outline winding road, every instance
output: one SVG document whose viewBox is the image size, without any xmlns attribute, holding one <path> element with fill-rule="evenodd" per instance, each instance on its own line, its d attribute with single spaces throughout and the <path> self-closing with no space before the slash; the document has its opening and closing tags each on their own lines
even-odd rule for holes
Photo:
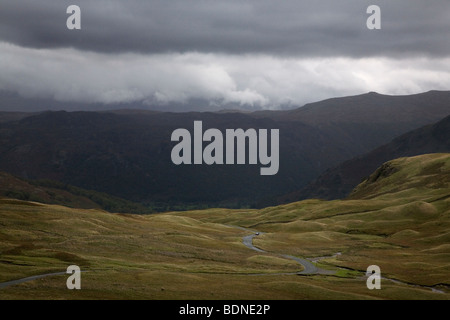
<svg viewBox="0 0 450 320">
<path fill-rule="evenodd" d="M 301 272 L 293 273 L 294 274 L 325 274 L 330 274 L 335 273 L 332 271 L 318 268 L 308 260 L 288 255 L 281 254 L 282 257 L 293 260 L 300 264 L 305 268 Z M 65 275 L 68 273 L 64 272 L 54 272 L 56 273 L 51 273 L 32 276 L 24 278 L 1 283 L 0 284 L 0 289 L 26 282 L 27 282 L 50 276 Z M 267 252 L 263 250 L 254 246 L 253 243 L 253 238 L 264 233 L 260 232 L 255 232 L 250 235 L 244 236 L 242 241 L 244 245 L 253 250 L 259 252 Z M 231 227 L 238 228 L 247 231 L 252 231 L 248 229 L 242 227 L 234 226 L 229 226 Z"/>
<path fill-rule="evenodd" d="M 303 271 L 296 273 L 299 274 L 334 274 L 334 271 L 322 269 L 315 266 L 311 261 L 293 256 L 284 254 L 281 254 L 282 257 L 296 261 L 304 267 Z M 244 236 L 242 241 L 244 245 L 253 250 L 259 252 L 267 252 L 253 245 L 253 238 L 254 238 L 265 233 L 261 232 L 256 232 L 250 235 Z M 251 231 L 241 227 L 237 227 L 247 231 Z"/>
<path fill-rule="evenodd" d="M 32 276 L 20 279 L 10 281 L 6 282 L 0 283 L 0 289 L 13 285 L 16 285 L 21 283 L 35 280 L 46 277 L 60 275 L 64 275 L 67 273 L 65 272 L 58 272 L 54 273 L 51 273 L 39 275 Z"/>
<path fill-rule="evenodd" d="M 319 274 L 325 274 L 330 275 L 335 274 L 335 271 L 329 270 L 324 269 L 316 267 L 312 262 L 306 259 L 300 258 L 293 256 L 284 254 L 280 254 L 280 256 L 289 259 L 296 261 L 304 267 L 304 271 L 294 273 L 298 275 Z M 242 241 L 244 245 L 253 250 L 259 252 L 267 252 L 263 250 L 254 246 L 253 244 L 253 240 L 256 236 L 265 234 L 261 232 L 257 232 L 241 227 L 236 227 L 243 230 L 249 231 L 254 233 L 250 235 L 244 236 Z M 425 286 L 406 283 L 396 280 L 388 278 L 382 277 L 382 279 L 391 281 L 395 283 L 408 285 L 425 289 L 428 289 L 436 293 L 445 294 L 445 292 L 429 286 Z M 334 255 L 329 257 L 322 257 L 316 258 L 312 261 L 318 261 L 323 259 L 337 256 L 341 254 L 340 251 Z M 364 279 L 368 277 L 368 275 L 366 275 L 361 278 Z"/>
<path fill-rule="evenodd" d="M 335 274 L 335 271 L 323 269 L 316 266 L 309 260 L 285 254 L 279 254 L 279 256 L 289 259 L 293 260 L 302 265 L 304 269 L 300 272 L 294 273 L 285 273 L 288 274 L 306 275 L 315 274 L 325 274 L 330 275 Z M 0 289 L 26 282 L 31 281 L 50 276 L 65 275 L 68 273 L 64 271 L 65 272 L 59 272 L 37 275 L 11 281 L 0 283 Z M 238 228 L 247 231 L 254 232 L 250 235 L 244 236 L 242 239 L 243 244 L 250 249 L 259 252 L 265 253 L 266 251 L 259 248 L 253 245 L 253 239 L 258 236 L 265 233 L 260 232 L 256 232 L 242 227 L 228 225 L 231 227 Z M 396 280 L 382 277 L 382 279 L 388 280 L 396 283 L 403 284 L 411 285 L 417 287 L 429 289 L 436 293 L 446 294 L 445 292 L 437 289 L 433 287 L 417 285 L 413 284 L 409 284 Z M 314 260 L 317 261 L 327 257 L 321 257 Z M 334 256 L 342 254 L 338 253 Z"/>
<path fill-rule="evenodd" d="M 243 237 L 243 244 L 249 248 L 255 251 L 262 252 L 266 252 L 263 250 L 258 248 L 253 245 L 253 238 L 257 236 L 256 232 L 255 234 L 253 234 Z"/>
</svg>

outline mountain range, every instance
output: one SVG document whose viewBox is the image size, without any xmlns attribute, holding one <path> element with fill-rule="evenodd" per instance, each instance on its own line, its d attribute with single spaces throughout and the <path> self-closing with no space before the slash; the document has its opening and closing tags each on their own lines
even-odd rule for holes
<svg viewBox="0 0 450 320">
<path fill-rule="evenodd" d="M 432 125 L 425 126 L 402 135 L 394 139 L 389 143 L 379 147 L 368 153 L 346 161 L 336 167 L 328 169 L 316 179 L 301 190 L 292 193 L 280 198 L 280 202 L 286 203 L 303 199 L 316 198 L 331 200 L 347 197 L 355 186 L 361 182 L 383 163 L 394 158 L 413 156 L 430 153 L 449 152 L 450 148 L 450 115 L 442 120 Z"/>
<path fill-rule="evenodd" d="M 367 153 L 412 130 L 437 122 L 450 114 L 450 91 L 431 91 L 425 93 L 406 96 L 392 96 L 370 93 L 356 96 L 331 99 L 306 105 L 297 109 L 280 111 L 236 112 L 187 112 L 183 113 L 130 110 L 69 112 L 59 111 L 28 113 L 0 112 L 0 170 L 30 180 L 51 180 L 81 188 L 102 192 L 148 206 L 157 206 L 162 210 L 186 206 L 260 207 L 275 203 L 284 195 L 290 195 L 301 190 L 325 171 L 353 158 Z M 280 129 L 280 168 L 278 174 L 271 176 L 259 176 L 259 165 L 173 165 L 170 155 L 175 143 L 171 141 L 171 134 L 175 129 L 184 128 L 192 132 L 195 120 L 202 120 L 204 128 L 217 128 L 223 132 L 227 129 Z M 410 145 L 417 145 L 417 152 L 448 152 L 448 147 L 433 149 L 431 144 L 411 138 Z M 392 151 L 385 149 L 386 156 Z M 418 150 L 427 146 L 426 151 Z M 396 157 L 393 153 L 388 159 Z"/>
</svg>

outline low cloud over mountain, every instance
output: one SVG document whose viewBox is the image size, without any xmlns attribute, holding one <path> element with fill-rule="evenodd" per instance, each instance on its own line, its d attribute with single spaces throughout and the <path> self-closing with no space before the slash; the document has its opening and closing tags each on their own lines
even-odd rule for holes
<svg viewBox="0 0 450 320">
<path fill-rule="evenodd" d="M 145 107 L 174 110 L 173 104 L 177 104 L 177 110 L 217 110 L 230 107 L 250 110 L 292 108 L 334 96 L 346 96 L 372 91 L 388 94 L 410 94 L 433 90 L 447 90 L 450 86 L 450 65 L 448 33 L 450 23 L 447 14 L 450 5 L 447 0 L 419 1 L 376 1 L 381 8 L 382 30 L 368 30 L 366 25 L 368 1 L 285 1 L 281 3 L 270 1 L 139 1 L 77 1 L 81 11 L 81 30 L 68 30 L 66 25 L 68 1 L 20 1 L 0 1 L 0 90 L 16 93 L 23 97 L 87 104 L 93 110 L 100 108 L 97 104 L 140 104 Z M 18 111 L 7 105 L 1 104 L 0 110 Z M 194 101 L 205 101 L 200 106 Z"/>
</svg>

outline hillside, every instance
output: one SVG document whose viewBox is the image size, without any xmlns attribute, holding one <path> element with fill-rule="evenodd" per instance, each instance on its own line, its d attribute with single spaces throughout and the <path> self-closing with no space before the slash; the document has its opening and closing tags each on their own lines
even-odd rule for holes
<svg viewBox="0 0 450 320">
<path fill-rule="evenodd" d="M 394 139 L 389 143 L 378 148 L 366 154 L 344 162 L 338 166 L 327 170 L 314 181 L 301 190 L 279 198 L 280 201 L 285 203 L 308 198 L 334 199 L 346 197 L 354 187 L 367 177 L 378 167 L 385 162 L 392 158 L 405 157 L 429 153 L 450 152 L 450 115 L 433 125 L 430 125 L 414 130 Z"/>
<path fill-rule="evenodd" d="M 33 201 L 48 204 L 56 204 L 74 208 L 87 209 L 101 209 L 113 212 L 118 212 L 137 213 L 141 214 L 155 212 L 154 208 L 146 207 L 137 203 L 135 203 L 100 192 L 88 190 L 49 180 L 35 181 L 26 181 L 4 172 L 0 172 L 0 197 L 5 197 L 13 199 Z"/>
<path fill-rule="evenodd" d="M 26 117 L 22 114 L 1 114 L 0 129 L 0 170 L 31 180 L 52 180 L 82 188 L 107 193 L 120 198 L 165 210 L 180 208 L 230 207 L 234 208 L 263 207 L 274 202 L 277 197 L 301 189 L 327 169 L 354 157 L 369 151 L 412 129 L 437 121 L 448 114 L 450 92 L 434 91 L 414 96 L 385 96 L 372 93 L 353 97 L 338 98 L 310 104 L 296 110 L 267 112 L 242 113 L 202 112 L 178 113 L 125 110 L 110 112 L 44 112 Z M 227 129 L 280 129 L 280 169 L 275 176 L 260 176 L 259 165 L 217 165 L 177 166 L 172 163 L 170 153 L 175 144 L 170 141 L 171 132 L 179 128 L 185 128 L 192 132 L 195 119 L 203 121 L 204 129 L 217 128 L 223 132 Z"/>
<path fill-rule="evenodd" d="M 429 154 L 420 156 L 399 158 L 385 163 L 381 166 L 366 179 L 352 190 L 349 199 L 367 199 L 392 195 L 407 192 L 432 189 L 430 190 L 445 191 L 450 185 L 450 163 L 448 158 L 448 154 Z M 444 199 L 450 197 L 450 194 L 444 195 Z"/>
<path fill-rule="evenodd" d="M 82 274 L 82 290 L 74 292 L 65 288 L 66 275 L 53 276 L 0 289 L 2 299 L 173 299 L 446 299 L 450 298 L 449 238 L 450 220 L 450 153 L 396 159 L 383 165 L 366 181 L 356 188 L 352 200 L 319 201 L 309 200 L 258 210 L 211 209 L 141 216 L 109 213 L 96 210 L 83 210 L 16 200 L 0 199 L 0 282 L 43 273 L 65 271 L 68 265 L 77 264 L 86 272 Z M 364 274 L 367 267 L 374 264 L 380 266 L 383 277 L 380 290 L 367 290 Z M 298 275 L 303 268 L 285 255 L 309 259 L 317 266 L 329 271 L 323 274 Z M 266 252 L 257 252 L 248 248 L 242 243 L 243 237 L 258 231 L 262 233 L 253 239 L 253 244 Z"/>
<path fill-rule="evenodd" d="M 164 203 L 173 208 L 180 203 L 205 205 L 212 202 L 217 205 L 244 206 L 253 203 L 262 197 L 274 193 L 284 193 L 303 184 L 320 172 L 315 160 L 320 158 L 319 145 L 342 160 L 346 158 L 327 135 L 314 128 L 304 125 L 280 124 L 268 119 L 256 119 L 247 115 L 235 114 L 194 113 L 184 114 L 127 114 L 84 112 L 49 112 L 0 125 L 0 169 L 23 178 L 34 180 L 49 179 L 87 189 L 100 191 L 132 201 L 148 204 Z M 202 120 L 205 128 L 218 128 L 223 132 L 228 128 L 278 128 L 284 133 L 280 138 L 280 157 L 283 161 L 276 176 L 260 176 L 259 165 L 219 166 L 175 166 L 171 160 L 171 150 L 175 144 L 169 140 L 174 129 L 185 128 L 192 131 L 194 120 Z M 306 157 L 302 154 L 304 150 L 311 150 Z"/>
<path fill-rule="evenodd" d="M 304 122 L 310 124 L 351 123 L 383 123 L 388 124 L 395 122 L 400 126 L 410 123 L 414 123 L 417 127 L 423 120 L 430 123 L 435 122 L 436 117 L 439 119 L 448 115 L 449 111 L 449 91 L 430 91 L 424 93 L 400 96 L 395 96 L 385 95 L 374 92 L 370 92 L 365 94 L 340 98 L 335 98 L 329 99 L 315 103 L 308 104 L 301 108 L 289 111 L 283 116 L 287 119 L 300 119 Z"/>
<path fill-rule="evenodd" d="M 342 135 L 357 151 L 355 155 L 363 154 L 391 141 L 393 138 L 428 124 L 432 124 L 450 115 L 450 91 L 432 91 L 418 94 L 398 96 L 385 95 L 374 92 L 354 96 L 334 98 L 307 104 L 303 107 L 291 110 L 276 112 L 266 112 L 254 113 L 270 117 L 278 120 L 300 122 L 316 127 L 332 135 Z"/>
</svg>

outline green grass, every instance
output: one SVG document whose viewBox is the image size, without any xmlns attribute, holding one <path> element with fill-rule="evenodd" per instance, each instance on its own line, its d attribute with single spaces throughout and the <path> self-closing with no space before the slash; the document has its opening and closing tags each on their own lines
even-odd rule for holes
<svg viewBox="0 0 450 320">
<path fill-rule="evenodd" d="M 86 210 L 7 199 L 0 200 L 0 282 L 51 272 L 64 271 L 71 263 L 88 272 L 82 274 L 82 291 L 71 291 L 65 288 L 66 276 L 55 276 L 0 289 L 0 299 L 315 299 L 449 299 L 450 273 L 450 154 L 436 154 L 394 160 L 386 166 L 389 170 L 377 173 L 357 187 L 349 200 L 324 201 L 309 200 L 258 210 L 211 209 L 148 215 L 114 214 L 99 210 Z M 281 253 L 310 258 L 321 257 L 316 266 L 335 271 L 333 275 L 288 275 L 302 270 L 301 266 L 293 261 L 282 257 Z M 382 280 L 382 290 L 367 290 L 363 276 L 368 265 L 380 265 L 383 277 L 398 280 L 403 283 Z M 265 232 L 254 239 L 254 245 L 267 251 L 262 253 L 250 250 L 242 244 L 242 237 L 251 233 L 231 226 L 239 226 Z M 442 294 L 433 292 L 428 287 L 434 287 L 447 293 Z"/>
</svg>

